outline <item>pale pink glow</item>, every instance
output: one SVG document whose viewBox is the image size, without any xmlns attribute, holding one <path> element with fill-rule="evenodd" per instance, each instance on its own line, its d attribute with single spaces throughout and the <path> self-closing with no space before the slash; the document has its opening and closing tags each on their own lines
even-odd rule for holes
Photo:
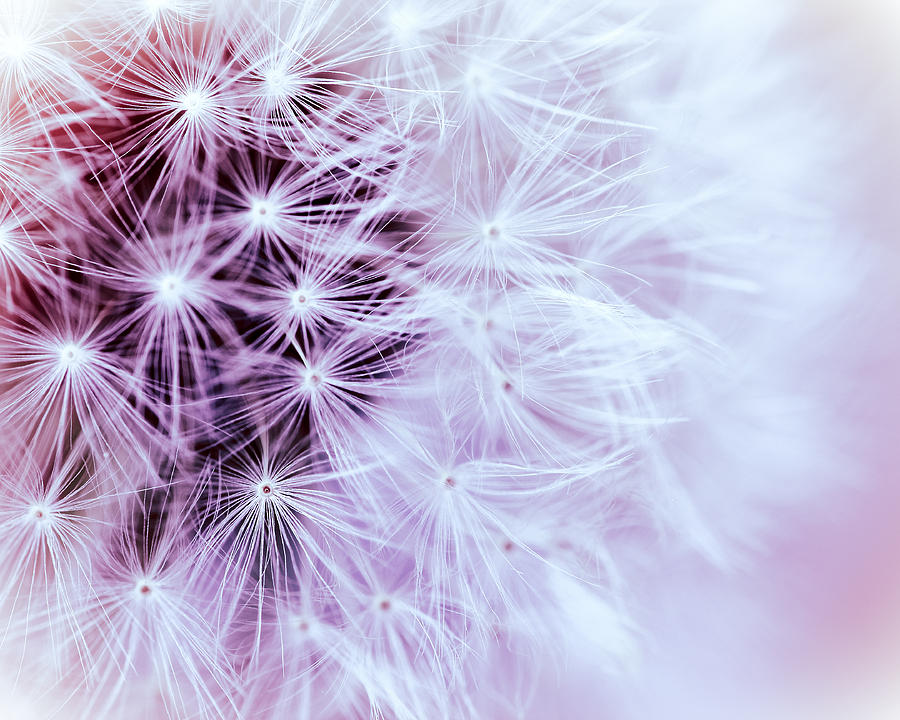
<svg viewBox="0 0 900 720">
<path fill-rule="evenodd" d="M 900 72 L 887 5 L 733 0 L 706 2 L 399 0 L 178 0 L 73 2 L 0 0 L 0 610 L 0 692 L 16 717 L 260 720 L 691 719 L 880 720 L 900 713 L 894 673 L 900 665 L 899 485 L 900 361 L 896 178 Z"/>
</svg>

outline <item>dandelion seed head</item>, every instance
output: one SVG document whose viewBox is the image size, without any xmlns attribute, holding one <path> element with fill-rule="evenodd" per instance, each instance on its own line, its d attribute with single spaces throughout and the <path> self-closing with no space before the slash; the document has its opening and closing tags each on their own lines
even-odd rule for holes
<svg viewBox="0 0 900 720">
<path fill-rule="evenodd" d="M 519 689 L 533 686 L 530 661 L 561 645 L 538 637 L 565 613 L 548 577 L 561 570 L 593 594 L 622 598 L 633 537 L 649 554 L 675 537 L 729 562 L 705 513 L 722 497 L 736 505 L 748 472 L 712 463 L 694 476 L 676 464 L 701 453 L 662 429 L 683 422 L 701 443 L 709 414 L 739 418 L 752 362 L 730 345 L 738 327 L 775 314 L 721 298 L 733 289 L 762 286 L 752 274 L 777 264 L 747 232 L 761 216 L 778 229 L 787 208 L 800 208 L 806 228 L 812 201 L 756 184 L 763 173 L 740 162 L 759 115 L 731 108 L 741 82 L 702 87 L 693 34 L 665 38 L 669 13 L 642 13 L 629 3 L 546 0 L 389 0 L 371 5 L 330 0 L 212 3 L 201 0 L 116 0 L 91 10 L 24 13 L 49 27 L 0 28 L 0 378 L 0 436 L 18 437 L 34 472 L 8 471 L 0 442 L 0 510 L 15 521 L 0 525 L 0 553 L 53 553 L 36 574 L 17 559 L 0 573 L 23 575 L 0 591 L 0 606 L 53 597 L 59 617 L 22 615 L 39 643 L 42 625 L 66 644 L 43 657 L 46 671 L 77 657 L 86 677 L 74 678 L 85 718 L 127 716 L 137 695 L 156 698 L 152 717 L 453 718 L 494 717 L 482 687 L 525 716 L 527 699 L 483 679 L 492 662 Z M 783 156 L 777 109 L 762 103 L 773 156 Z M 703 120 L 697 149 L 690 146 L 684 108 Z M 709 444 L 733 445 L 714 417 Z M 772 389 L 753 379 L 752 396 L 768 398 Z"/>
</svg>

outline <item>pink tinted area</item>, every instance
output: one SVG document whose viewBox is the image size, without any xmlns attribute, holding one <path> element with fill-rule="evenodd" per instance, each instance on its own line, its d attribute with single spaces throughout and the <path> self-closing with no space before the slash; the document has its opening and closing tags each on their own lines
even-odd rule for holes
<svg viewBox="0 0 900 720">
<path fill-rule="evenodd" d="M 694 720 L 729 718 L 791 720 L 891 720 L 900 716 L 900 433 L 900 245 L 900 207 L 896 200 L 900 146 L 895 134 L 900 122 L 900 8 L 889 2 L 810 2 L 793 37 L 820 54 L 823 72 L 842 99 L 846 133 L 833 141 L 857 147 L 854 159 L 843 168 L 856 190 L 842 211 L 853 232 L 846 237 L 846 244 L 869 256 L 872 270 L 835 323 L 839 329 L 834 346 L 817 358 L 817 368 L 833 381 L 816 392 L 842 418 L 836 443 L 820 449 L 823 455 L 837 451 L 850 461 L 838 487 L 777 514 L 772 544 L 750 564 L 725 575 L 692 561 L 665 560 L 639 582 L 647 634 L 652 640 L 646 663 L 631 683 L 609 678 L 591 662 L 576 662 L 560 687 L 546 675 L 543 701 L 530 718 L 656 718 Z"/>
</svg>

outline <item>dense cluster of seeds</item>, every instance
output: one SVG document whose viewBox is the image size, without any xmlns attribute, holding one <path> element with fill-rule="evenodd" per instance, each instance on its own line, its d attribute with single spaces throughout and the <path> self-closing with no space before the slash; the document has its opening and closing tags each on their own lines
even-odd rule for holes
<svg viewBox="0 0 900 720">
<path fill-rule="evenodd" d="M 735 296 L 753 297 L 760 264 L 743 262 L 761 243 L 760 233 L 728 234 L 700 219 L 723 182 L 686 175 L 682 196 L 667 201 L 653 153 L 656 119 L 634 80 L 654 59 L 657 36 L 628 2 L 430 2 L 114 0 L 66 5 L 6 1 L 0 17 L 0 600 L 7 617 L 0 647 L 26 689 L 38 677 L 79 717 L 450 719 L 499 716 L 528 707 L 530 676 L 558 644 L 566 595 L 579 585 L 625 624 L 627 612 L 613 548 L 634 536 L 675 531 L 713 556 L 719 551 L 689 499 L 696 490 L 661 451 L 661 438 L 695 411 L 702 390 L 684 377 L 716 376 L 729 359 L 711 322 L 693 311 Z"/>
</svg>

